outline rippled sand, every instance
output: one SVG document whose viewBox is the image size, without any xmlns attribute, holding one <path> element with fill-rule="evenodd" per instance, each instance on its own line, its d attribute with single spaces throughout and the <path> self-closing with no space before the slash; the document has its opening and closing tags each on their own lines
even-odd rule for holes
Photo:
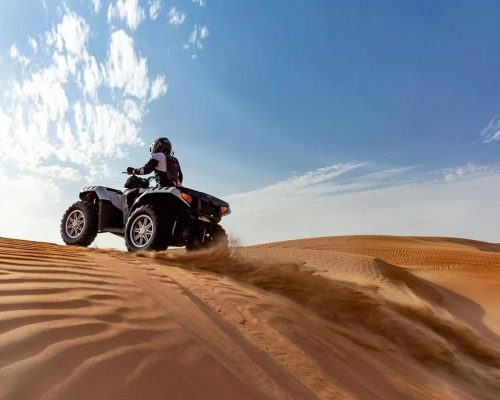
<svg viewBox="0 0 500 400">
<path fill-rule="evenodd" d="M 425 238 L 366 236 L 305 239 L 238 249 L 187 254 L 180 250 L 142 254 L 86 249 L 0 238 L 0 399 L 344 399 L 500 399 L 500 245 L 450 238 Z"/>
</svg>

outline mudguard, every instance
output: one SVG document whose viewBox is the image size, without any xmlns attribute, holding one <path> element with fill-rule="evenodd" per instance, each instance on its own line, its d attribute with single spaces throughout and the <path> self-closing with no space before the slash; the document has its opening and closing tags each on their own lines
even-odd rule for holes
<svg viewBox="0 0 500 400">
<path fill-rule="evenodd" d="M 92 186 L 88 187 L 84 187 L 80 192 L 79 196 L 81 200 L 88 200 L 88 196 L 93 197 L 97 200 L 105 200 L 111 202 L 111 204 L 123 212 L 127 209 L 126 197 L 121 191 L 114 189 L 102 186 Z"/>
<path fill-rule="evenodd" d="M 154 187 L 148 189 L 137 198 L 130 209 L 130 214 L 141 205 L 148 204 L 155 205 L 161 207 L 172 207 L 180 212 L 181 210 L 190 208 L 190 205 L 182 198 L 180 190 L 175 187 Z"/>
<path fill-rule="evenodd" d="M 125 224 L 129 214 L 128 209 L 127 198 L 121 191 L 103 186 L 90 186 L 82 189 L 79 196 L 81 200 L 89 201 L 91 202 L 95 201 L 99 208 L 98 221 L 98 232 L 110 232 L 122 235 Z"/>
</svg>

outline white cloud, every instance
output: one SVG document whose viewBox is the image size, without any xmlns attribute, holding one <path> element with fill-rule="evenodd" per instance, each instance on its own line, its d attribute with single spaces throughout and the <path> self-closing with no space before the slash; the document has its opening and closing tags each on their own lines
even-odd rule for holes
<svg viewBox="0 0 500 400">
<path fill-rule="evenodd" d="M 75 14 L 66 14 L 58 28 L 58 34 L 63 40 L 67 52 L 75 56 L 79 56 L 84 52 L 89 33 L 89 27 L 83 19 Z M 57 48 L 61 52 L 61 48 Z"/>
<path fill-rule="evenodd" d="M 486 127 L 482 130 L 481 135 L 483 138 L 483 142 L 486 143 L 496 141 L 500 141 L 500 116 L 495 116 L 489 123 Z"/>
<path fill-rule="evenodd" d="M 53 178 L 74 180 L 93 175 L 96 163 L 100 164 L 102 159 L 111 159 L 125 157 L 128 148 L 142 144 L 139 134 L 140 125 L 150 102 L 166 92 L 167 86 L 164 75 L 160 75 L 150 84 L 146 58 L 136 52 L 133 39 L 122 30 L 111 33 L 106 59 L 101 61 L 89 51 L 90 27 L 84 19 L 68 10 L 61 17 L 60 22 L 54 25 L 44 36 L 50 58 L 28 71 L 22 70 L 20 79 L 12 83 L 5 93 L 4 103 L 0 105 L 0 164 L 13 163 L 19 171 Z M 16 60 L 22 56 L 14 45 L 10 51 Z"/>
<path fill-rule="evenodd" d="M 83 160 L 86 164 L 90 164 L 91 158 L 119 158 L 125 156 L 124 148 L 130 146 L 136 146 L 142 143 L 138 136 L 138 127 L 134 120 L 118 110 L 116 107 L 110 104 L 95 104 L 87 102 L 83 104 L 75 103 L 75 112 L 77 131 L 82 138 L 86 141 L 86 155 L 89 161 Z M 72 155 L 75 157 L 84 155 L 79 152 Z"/>
<path fill-rule="evenodd" d="M 200 50 L 203 49 L 205 39 L 209 36 L 209 31 L 206 25 L 201 26 L 196 24 L 194 25 L 187 42 L 184 46 L 185 49 L 196 49 Z"/>
<path fill-rule="evenodd" d="M 16 46 L 16 45 L 12 44 L 10 48 L 10 56 L 12 59 L 16 59 L 19 55 L 19 52 Z"/>
<path fill-rule="evenodd" d="M 141 122 L 143 117 L 145 113 L 144 107 L 144 103 L 138 103 L 130 99 L 126 99 L 123 103 L 123 112 L 128 118 L 137 123 Z"/>
<path fill-rule="evenodd" d="M 126 22 L 131 30 L 136 30 L 141 23 L 145 18 L 145 13 L 143 8 L 139 6 L 138 0 L 117 0 L 115 4 L 111 3 L 108 8 L 107 16 L 108 22 L 112 22 L 112 20 L 116 18 Z"/>
<path fill-rule="evenodd" d="M 73 12 L 68 12 L 63 17 L 62 21 L 47 34 L 46 41 L 49 46 L 55 45 L 58 52 L 60 53 L 65 50 L 72 56 L 78 59 L 82 56 L 89 36 L 89 26 L 83 19 Z"/>
<path fill-rule="evenodd" d="M 64 167 L 56 165 L 49 166 L 38 166 L 36 172 L 45 177 L 75 181 L 79 181 L 82 177 L 79 171 L 74 168 L 70 167 Z"/>
<path fill-rule="evenodd" d="M 177 9 L 176 7 L 171 7 L 168 14 L 169 16 L 169 24 L 175 25 L 179 25 L 183 23 L 186 17 L 186 15 L 178 10 Z"/>
<path fill-rule="evenodd" d="M 135 96 L 140 99 L 144 99 L 148 92 L 149 88 L 149 83 L 147 63 L 146 58 L 138 56 L 135 51 L 133 39 L 122 30 L 119 30 L 112 33 L 110 46 L 108 54 L 107 67 L 108 78 L 107 82 L 108 86 L 122 89 L 128 94 Z"/>
<path fill-rule="evenodd" d="M 224 226 L 245 244 L 249 244 L 306 237 L 351 234 L 439 235 L 448 236 L 474 237 L 483 240 L 498 241 L 498 226 L 500 222 L 500 214 L 496 212 L 500 189 L 500 169 L 491 167 L 475 167 L 473 171 L 462 174 L 462 178 L 450 181 L 446 177 L 446 171 L 435 171 L 420 175 L 407 168 L 397 168 L 366 173 L 367 164 L 337 165 L 310 172 L 255 191 L 225 197 L 234 213 L 223 220 Z"/>
<path fill-rule="evenodd" d="M 94 12 L 97 13 L 100 11 L 101 7 L 101 1 L 99 0 L 92 0 L 93 8 Z"/>
<path fill-rule="evenodd" d="M 85 177 L 86 181 L 90 183 L 94 182 L 97 180 L 101 180 L 110 176 L 111 172 L 108 165 L 106 164 L 102 164 L 98 165 L 94 165 L 89 169 L 88 173 Z"/>
<path fill-rule="evenodd" d="M 161 1 L 159 0 L 150 0 L 149 5 L 149 13 L 150 17 L 152 20 L 156 20 L 159 14 L 161 7 Z"/>
<path fill-rule="evenodd" d="M 207 27 L 205 25 L 200 28 L 200 39 L 204 39 L 209 36 L 209 31 Z"/>
<path fill-rule="evenodd" d="M 168 88 L 168 84 L 167 84 L 164 75 L 160 75 L 156 77 L 151 86 L 151 92 L 150 99 L 153 100 L 166 93 Z"/>
<path fill-rule="evenodd" d="M 17 48 L 17 46 L 13 44 L 10 48 L 10 58 L 20 63 L 21 65 L 25 66 L 30 65 L 28 64 L 32 61 L 27 57 L 22 55 Z"/>
<path fill-rule="evenodd" d="M 36 53 L 38 49 L 38 44 L 36 40 L 32 37 L 30 35 L 29 39 L 29 43 L 34 53 Z"/>
<path fill-rule="evenodd" d="M 495 173 L 497 170 L 489 166 L 477 166 L 471 163 L 467 163 L 466 165 L 457 167 L 457 168 L 448 169 L 444 171 L 444 179 L 449 182 L 460 180 L 476 176 L 487 175 Z"/>
<path fill-rule="evenodd" d="M 206 5 L 206 1 L 204 0 L 192 0 L 193 3 L 197 3 L 200 7 L 204 7 Z"/>
<path fill-rule="evenodd" d="M 102 83 L 106 75 L 106 71 L 104 66 L 97 62 L 96 58 L 86 52 L 84 55 L 83 78 L 83 88 L 84 92 L 94 98 L 97 94 L 97 90 Z"/>
</svg>

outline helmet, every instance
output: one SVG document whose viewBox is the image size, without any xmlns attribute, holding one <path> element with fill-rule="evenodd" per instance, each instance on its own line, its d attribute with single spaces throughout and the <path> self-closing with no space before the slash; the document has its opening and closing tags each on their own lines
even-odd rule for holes
<svg viewBox="0 0 500 400">
<path fill-rule="evenodd" d="M 172 146 L 170 140 L 165 137 L 164 137 L 156 139 L 151 145 L 150 148 L 150 152 L 153 153 L 163 152 L 164 153 L 170 154 L 172 150 Z"/>
</svg>

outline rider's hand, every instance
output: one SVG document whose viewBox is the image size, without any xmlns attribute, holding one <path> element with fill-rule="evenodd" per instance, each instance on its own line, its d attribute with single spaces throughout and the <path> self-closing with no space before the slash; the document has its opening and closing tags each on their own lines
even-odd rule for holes
<svg viewBox="0 0 500 400">
<path fill-rule="evenodd" d="M 135 169 L 132 167 L 128 167 L 127 170 L 127 174 L 131 175 L 135 173 Z"/>
</svg>

